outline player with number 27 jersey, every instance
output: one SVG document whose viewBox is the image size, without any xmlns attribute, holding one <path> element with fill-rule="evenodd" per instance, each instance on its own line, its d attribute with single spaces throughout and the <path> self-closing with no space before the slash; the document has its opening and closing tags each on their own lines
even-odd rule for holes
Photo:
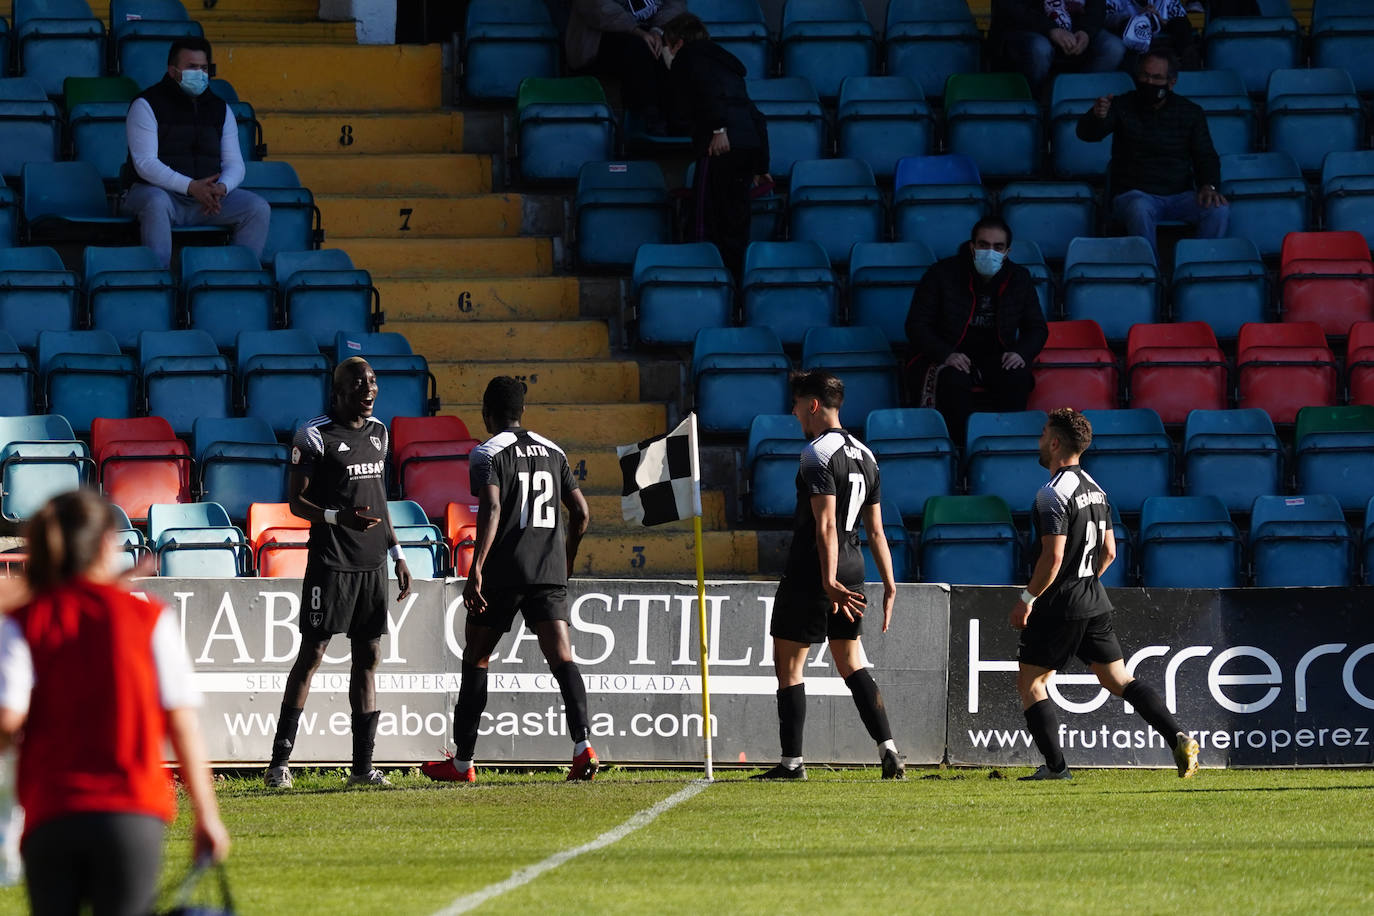
<svg viewBox="0 0 1374 916">
<path fill-rule="evenodd" d="M 1068 620 L 1086 619 L 1113 608 L 1096 572 L 1097 554 L 1111 524 L 1111 512 L 1106 493 L 1080 466 L 1062 467 L 1036 494 L 1032 521 L 1033 527 L 1031 565 L 1035 565 L 1045 535 L 1062 535 L 1066 537 L 1064 560 L 1052 582 L 1036 601 L 1036 614 Z"/>
</svg>

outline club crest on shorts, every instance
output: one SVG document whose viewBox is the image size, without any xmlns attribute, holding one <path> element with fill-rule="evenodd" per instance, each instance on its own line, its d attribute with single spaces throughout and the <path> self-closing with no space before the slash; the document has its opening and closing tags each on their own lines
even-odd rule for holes
<svg viewBox="0 0 1374 916">
<path fill-rule="evenodd" d="M 374 448 L 380 451 L 382 447 L 381 440 L 379 436 L 369 436 L 369 439 Z"/>
</svg>

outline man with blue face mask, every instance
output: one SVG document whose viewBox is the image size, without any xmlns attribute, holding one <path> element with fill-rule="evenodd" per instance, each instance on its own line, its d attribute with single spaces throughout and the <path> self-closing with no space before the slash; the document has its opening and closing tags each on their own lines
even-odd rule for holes
<svg viewBox="0 0 1374 916">
<path fill-rule="evenodd" d="M 166 76 L 132 101 L 126 122 L 130 167 L 135 177 L 124 198 L 121 212 L 138 218 L 142 243 L 153 250 L 163 264 L 170 264 L 172 227 L 208 224 L 231 227 L 233 244 L 247 246 L 261 260 L 268 232 L 270 206 L 259 196 L 238 187 L 245 173 L 235 120 L 224 100 L 208 90 L 211 47 L 203 38 L 180 38 L 171 43 Z"/>
<path fill-rule="evenodd" d="M 1049 337 L 1047 325 L 1029 272 L 1006 257 L 1012 238 L 1011 228 L 999 217 L 984 217 L 974 225 L 970 240 L 952 257 L 940 260 L 926 272 L 915 291 L 905 325 L 912 355 L 908 363 L 908 398 L 913 405 L 939 408 L 956 443 L 964 442 L 968 416 L 976 409 L 995 411 L 1023 411 L 1035 382 L 1029 367 Z"/>
</svg>

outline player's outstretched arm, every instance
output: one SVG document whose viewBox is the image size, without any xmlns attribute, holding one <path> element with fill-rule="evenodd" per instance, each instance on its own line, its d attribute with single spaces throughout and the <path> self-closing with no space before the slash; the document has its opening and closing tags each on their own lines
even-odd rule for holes
<svg viewBox="0 0 1374 916">
<path fill-rule="evenodd" d="M 816 546 L 819 558 L 822 588 L 833 604 L 832 613 L 843 613 L 851 621 L 863 616 L 866 600 L 864 595 L 851 591 L 837 580 L 839 545 L 836 516 L 836 497 L 832 494 L 820 494 L 810 496 L 811 506 L 816 525 Z"/>
<path fill-rule="evenodd" d="M 890 552 L 882 522 L 880 504 L 874 503 L 863 507 L 862 519 L 868 538 L 870 550 L 884 587 L 882 632 L 886 632 L 889 628 L 896 594 L 895 579 Z"/>
<path fill-rule="evenodd" d="M 298 468 L 291 472 L 288 487 L 288 504 L 293 514 L 312 523 L 324 523 L 337 524 L 359 531 L 366 530 L 381 522 L 379 515 L 371 514 L 371 507 L 366 506 L 342 508 L 338 510 L 326 510 L 307 498 L 304 494 L 310 480 L 309 472 Z M 332 517 L 326 513 L 331 511 L 336 512 Z"/>
<path fill-rule="evenodd" d="M 1058 573 L 1063 561 L 1067 539 L 1067 535 L 1044 535 L 1041 539 L 1041 550 L 1040 555 L 1026 590 L 1033 596 L 1040 596 L 1054 580 Z M 1015 629 L 1024 629 L 1031 613 L 1032 605 L 1019 599 L 1010 614 L 1010 624 Z"/>
<path fill-rule="evenodd" d="M 590 517 L 589 508 L 584 496 L 579 488 L 570 488 L 563 491 L 563 503 L 569 512 L 565 543 L 567 573 L 569 577 L 573 575 L 576 557 L 583 537 L 588 529 Z"/>
</svg>

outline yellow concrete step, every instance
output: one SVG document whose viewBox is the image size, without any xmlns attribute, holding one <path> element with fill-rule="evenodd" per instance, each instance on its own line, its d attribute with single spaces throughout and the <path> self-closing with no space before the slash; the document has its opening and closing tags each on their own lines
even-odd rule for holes
<svg viewBox="0 0 1374 916">
<path fill-rule="evenodd" d="M 694 536 L 691 532 L 636 527 L 621 533 L 589 532 L 582 541 L 575 567 L 576 574 L 603 577 L 654 577 L 695 578 Z M 703 531 L 704 568 L 708 578 L 757 574 L 758 569 L 758 543 L 755 531 Z"/>
<path fill-rule="evenodd" d="M 306 112 L 273 112 L 259 115 L 266 137 L 270 137 L 269 151 L 272 156 L 285 158 L 300 154 L 368 155 L 390 153 L 456 153 L 462 151 L 463 118 L 460 112 L 432 111 L 378 113 L 353 111 L 328 113 Z"/>
<path fill-rule="evenodd" d="M 404 333 L 414 349 L 424 354 L 431 363 L 450 361 L 480 361 L 548 359 L 607 359 L 609 355 L 608 329 L 604 321 L 581 321 L 545 322 L 518 321 L 506 322 L 387 322 L 384 328 Z M 550 401 L 568 402 L 576 399 L 551 397 Z M 480 392 L 468 402 L 481 403 Z"/>
<path fill-rule="evenodd" d="M 609 530 L 620 531 L 629 526 L 624 520 L 620 492 L 596 493 L 588 491 L 584 494 L 589 506 L 591 519 L 590 530 L 603 532 Z M 704 531 L 724 530 L 729 527 L 726 518 L 724 494 L 718 491 L 702 491 L 703 514 L 702 523 Z M 692 520 L 688 520 L 655 527 L 654 530 L 669 531 L 693 531 Z"/>
<path fill-rule="evenodd" d="M 498 375 L 513 376 L 526 383 L 528 402 L 637 401 L 639 396 L 639 364 L 629 360 L 515 361 L 485 362 L 480 361 L 440 362 L 429 359 L 430 369 L 436 375 L 439 396 L 443 403 L 479 403 L 490 379 Z M 470 325 L 459 325 L 465 329 Z"/>
<path fill-rule="evenodd" d="M 301 21 L 318 20 L 319 0 L 217 0 L 208 10 L 203 3 L 193 1 L 187 6 L 192 18 L 205 24 L 215 21 L 248 18 L 259 20 L 280 20 Z"/>
<path fill-rule="evenodd" d="M 304 186 L 317 195 L 380 195 L 459 196 L 485 193 L 491 190 L 491 157 L 472 154 L 384 154 L 350 157 L 321 154 L 296 154 L 289 159 Z"/>
<path fill-rule="evenodd" d="M 316 194 L 315 201 L 321 211 L 324 230 L 344 236 L 403 239 L 457 237 L 508 237 L 520 235 L 523 205 L 521 196 L 516 194 L 491 194 L 459 197 L 323 195 Z"/>
<path fill-rule="evenodd" d="M 345 46 L 314 44 L 278 45 L 229 44 L 214 49 L 219 74 L 233 83 L 240 97 L 252 103 L 257 111 L 407 111 L 440 109 L 442 102 L 442 53 L 439 45 L 389 45 Z"/>
<path fill-rule="evenodd" d="M 553 270 L 552 242 L 546 238 L 447 239 L 391 239 L 355 238 L 327 235 L 325 247 L 342 249 L 348 252 L 355 266 L 371 271 L 374 277 L 438 278 L 451 279 L 462 277 L 521 277 L 549 275 Z"/>
<path fill-rule="evenodd" d="M 594 494 L 613 495 L 618 499 L 622 489 L 623 479 L 614 445 L 591 445 L 578 442 L 567 444 L 559 442 L 568 456 L 573 473 L 580 486 L 589 497 Z"/>
<path fill-rule="evenodd" d="M 666 410 L 662 404 L 624 403 L 546 404 L 530 403 L 526 408 L 523 425 L 556 441 L 564 448 L 574 465 L 580 460 L 589 460 L 591 454 L 606 454 L 613 463 L 616 471 L 607 474 L 608 466 L 604 464 L 594 483 L 583 482 L 604 491 L 619 491 L 621 482 L 614 446 L 638 441 L 666 432 Z M 470 428 L 481 428 L 479 404 L 455 404 L 444 404 L 442 412 L 464 418 Z"/>
<path fill-rule="evenodd" d="M 324 44 L 357 45 L 357 31 L 354 21 L 340 21 L 261 19 L 255 17 L 250 19 L 230 18 L 202 22 L 206 38 L 214 45 L 223 44 Z"/>
<path fill-rule="evenodd" d="M 458 319 L 479 321 L 528 320 L 564 320 L 577 318 L 579 311 L 579 284 L 575 277 L 487 278 L 448 280 L 387 279 L 373 276 L 382 298 L 382 306 L 391 320 Z"/>
</svg>

